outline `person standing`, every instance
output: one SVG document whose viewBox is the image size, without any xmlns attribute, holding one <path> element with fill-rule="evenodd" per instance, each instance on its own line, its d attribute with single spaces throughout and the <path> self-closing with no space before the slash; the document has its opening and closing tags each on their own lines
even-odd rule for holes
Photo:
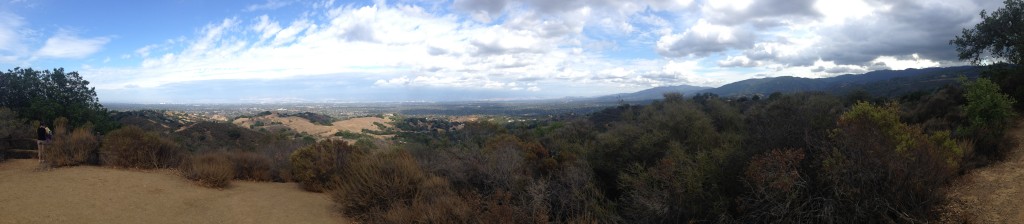
<svg viewBox="0 0 1024 224">
<path fill-rule="evenodd" d="M 40 162 L 43 162 L 43 157 L 42 159 L 43 154 L 44 146 L 49 137 L 49 133 L 48 129 L 45 125 L 44 123 L 40 123 L 40 125 L 38 129 L 37 130 L 37 154 Z"/>
</svg>

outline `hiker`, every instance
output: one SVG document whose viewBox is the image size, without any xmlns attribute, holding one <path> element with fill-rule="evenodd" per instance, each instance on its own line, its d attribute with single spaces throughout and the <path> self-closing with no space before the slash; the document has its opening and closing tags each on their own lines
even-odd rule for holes
<svg viewBox="0 0 1024 224">
<path fill-rule="evenodd" d="M 38 157 L 40 162 L 43 162 L 42 158 L 44 147 L 44 145 L 48 142 L 45 142 L 49 140 L 50 132 L 48 128 L 46 127 L 44 123 L 40 123 L 40 125 L 38 129 L 37 130 L 37 151 Z"/>
</svg>

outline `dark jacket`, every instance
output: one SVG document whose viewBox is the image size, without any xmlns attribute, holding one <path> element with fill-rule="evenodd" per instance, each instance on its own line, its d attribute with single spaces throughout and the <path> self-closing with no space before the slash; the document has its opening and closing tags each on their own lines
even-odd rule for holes
<svg viewBox="0 0 1024 224">
<path fill-rule="evenodd" d="M 47 140 L 48 135 L 47 137 L 46 129 L 42 126 L 37 129 L 37 134 L 38 140 Z"/>
</svg>

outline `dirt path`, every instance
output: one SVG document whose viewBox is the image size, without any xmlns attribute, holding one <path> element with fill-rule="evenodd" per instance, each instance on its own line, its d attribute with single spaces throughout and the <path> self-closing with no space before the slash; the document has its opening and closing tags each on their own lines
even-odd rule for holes
<svg viewBox="0 0 1024 224">
<path fill-rule="evenodd" d="M 1006 160 L 992 165 L 974 170 L 955 181 L 948 193 L 950 204 L 946 207 L 947 213 L 943 219 L 948 222 L 963 223 L 1024 223 L 1024 152 L 1019 145 L 1017 149 L 1013 150 Z M 1024 119 L 1009 131 L 1019 142 L 1024 142 Z"/>
<path fill-rule="evenodd" d="M 0 224 L 7 223 L 345 223 L 344 218 L 332 211 L 332 204 L 326 194 L 304 192 L 292 183 L 260 183 L 235 180 L 230 188 L 221 190 L 200 187 L 176 175 L 170 170 L 137 171 L 88 166 L 51 169 L 40 169 L 35 160 L 18 159 L 0 162 Z"/>
</svg>

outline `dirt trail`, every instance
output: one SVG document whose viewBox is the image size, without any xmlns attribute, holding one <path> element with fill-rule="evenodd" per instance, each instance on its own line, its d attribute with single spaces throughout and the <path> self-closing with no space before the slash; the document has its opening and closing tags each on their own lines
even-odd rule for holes
<svg viewBox="0 0 1024 224">
<path fill-rule="evenodd" d="M 244 181 L 233 181 L 232 186 L 222 190 L 200 187 L 178 176 L 172 170 L 124 170 L 90 166 L 50 169 L 41 168 L 35 159 L 17 159 L 0 162 L 0 224 L 7 223 L 347 223 L 344 218 L 332 211 L 332 204 L 326 194 L 305 192 L 292 183 L 260 183 Z"/>
<path fill-rule="evenodd" d="M 944 222 L 969 223 L 1024 223 L 1024 149 L 1019 145 L 1005 160 L 992 165 L 974 170 L 955 181 L 948 193 L 949 205 L 945 207 L 946 213 L 943 218 Z M 1016 138 L 1018 142 L 1024 142 L 1024 120 L 1020 120 L 1010 131 L 1010 134 Z"/>
</svg>

